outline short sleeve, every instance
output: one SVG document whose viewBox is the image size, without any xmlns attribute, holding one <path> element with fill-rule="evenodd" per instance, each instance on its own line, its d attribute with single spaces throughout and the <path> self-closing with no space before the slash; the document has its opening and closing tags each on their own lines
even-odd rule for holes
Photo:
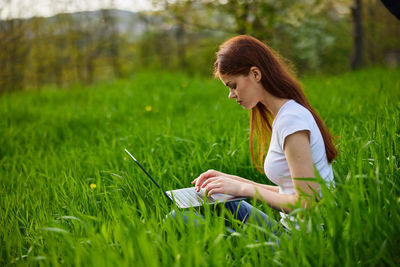
<svg viewBox="0 0 400 267">
<path fill-rule="evenodd" d="M 311 127 L 307 118 L 307 114 L 298 113 L 296 114 L 285 114 L 281 117 L 277 126 L 278 140 L 280 148 L 284 151 L 284 142 L 286 137 L 296 132 L 300 131 L 307 130 L 311 133 Z"/>
</svg>

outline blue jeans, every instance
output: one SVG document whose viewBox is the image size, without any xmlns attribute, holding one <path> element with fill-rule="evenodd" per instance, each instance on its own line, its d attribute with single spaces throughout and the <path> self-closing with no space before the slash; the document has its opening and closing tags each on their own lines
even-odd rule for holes
<svg viewBox="0 0 400 267">
<path fill-rule="evenodd" d="M 280 224 L 273 219 L 268 217 L 265 213 L 256 208 L 247 202 L 243 200 L 239 201 L 226 202 L 224 205 L 226 209 L 232 213 L 234 219 L 238 220 L 244 224 L 251 223 L 255 223 L 259 226 L 263 228 L 267 228 L 275 234 L 276 234 L 276 227 Z M 185 223 L 188 223 L 189 219 L 188 215 L 188 211 L 183 211 L 179 214 L 182 216 Z M 235 232 L 232 228 L 232 222 L 226 219 L 226 224 L 228 232 Z M 176 218 L 177 215 L 174 209 L 167 217 L 172 216 L 170 217 Z M 204 216 L 196 213 L 196 216 L 202 219 L 204 218 Z M 195 226 L 198 224 L 198 220 L 194 219 Z"/>
<path fill-rule="evenodd" d="M 233 214 L 235 219 L 240 221 L 244 224 L 249 222 L 249 220 L 254 220 L 255 218 L 255 222 L 260 226 L 267 226 L 267 227 L 272 229 L 274 227 L 279 223 L 274 220 L 275 219 L 270 218 L 263 212 L 253 206 L 247 202 L 243 200 L 241 201 L 237 201 L 227 202 L 225 203 L 225 207 Z"/>
</svg>

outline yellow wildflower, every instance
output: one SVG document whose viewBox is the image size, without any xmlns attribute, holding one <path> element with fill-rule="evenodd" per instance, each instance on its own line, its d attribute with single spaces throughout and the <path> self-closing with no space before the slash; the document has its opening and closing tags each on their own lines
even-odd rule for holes
<svg viewBox="0 0 400 267">
<path fill-rule="evenodd" d="M 96 187 L 96 184 L 92 183 L 91 185 L 90 183 L 90 188 L 93 189 L 97 188 Z"/>
<path fill-rule="evenodd" d="M 152 111 L 152 107 L 150 106 L 146 106 L 145 110 L 148 112 Z"/>
</svg>

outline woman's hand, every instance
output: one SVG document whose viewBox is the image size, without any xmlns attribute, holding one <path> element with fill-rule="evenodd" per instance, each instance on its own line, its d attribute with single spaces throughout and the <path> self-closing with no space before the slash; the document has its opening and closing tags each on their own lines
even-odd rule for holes
<svg viewBox="0 0 400 267">
<path fill-rule="evenodd" d="M 216 177 L 220 176 L 224 176 L 228 177 L 230 175 L 211 169 L 201 174 L 199 177 L 192 181 L 192 184 L 195 184 L 195 189 L 197 192 L 199 191 L 201 186 L 207 179 Z"/>
<path fill-rule="evenodd" d="M 204 188 L 206 193 L 207 193 L 207 197 L 209 197 L 213 194 L 218 193 L 228 194 L 234 196 L 244 196 L 245 187 L 250 185 L 249 184 L 236 180 L 224 175 L 220 176 L 216 176 L 211 178 L 209 178 L 201 185 L 201 188 Z"/>
</svg>

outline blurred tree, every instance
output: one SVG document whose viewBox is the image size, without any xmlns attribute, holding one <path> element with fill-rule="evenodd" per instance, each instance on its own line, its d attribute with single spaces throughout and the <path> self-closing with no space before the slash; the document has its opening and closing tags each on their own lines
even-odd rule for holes
<svg viewBox="0 0 400 267">
<path fill-rule="evenodd" d="M 0 88 L 0 92 L 15 90 L 21 90 L 24 86 L 24 72 L 26 65 L 26 61 L 29 50 L 29 43 L 25 36 L 28 28 L 24 20 L 16 19 L 11 19 L 9 20 L 0 21 Z"/>
<path fill-rule="evenodd" d="M 363 43 L 364 35 L 363 31 L 362 14 L 362 4 L 361 0 L 354 0 L 353 6 L 351 7 L 351 11 L 353 23 L 353 38 L 354 42 L 353 49 L 353 53 L 351 59 L 351 65 L 352 69 L 357 69 L 362 67 L 363 65 Z"/>
<path fill-rule="evenodd" d="M 29 57 L 31 71 L 27 73 L 28 77 L 32 81 L 32 85 L 38 89 L 46 82 L 43 74 L 46 70 L 45 61 L 43 57 L 46 53 L 45 52 L 46 47 L 44 42 L 45 38 L 43 38 L 42 27 L 40 26 L 44 25 L 42 18 L 32 18 L 30 25 L 30 29 L 32 33 L 31 46 L 32 46 Z"/>
<path fill-rule="evenodd" d="M 249 0 L 242 1 L 242 2 L 230 0 L 231 1 L 228 1 L 226 5 L 228 13 L 232 14 L 234 18 L 236 23 L 235 32 L 239 34 L 245 34 L 249 32 L 250 24 L 249 26 L 250 6 L 253 1 Z"/>
<path fill-rule="evenodd" d="M 111 64 L 113 70 L 114 76 L 118 77 L 122 77 L 122 72 L 120 62 L 120 51 L 119 53 L 120 40 L 117 25 L 116 18 L 112 13 L 111 15 L 111 10 L 103 9 L 101 12 L 103 20 L 104 26 L 102 35 L 104 39 L 105 45 L 104 49 L 107 51 L 110 58 Z"/>
<path fill-rule="evenodd" d="M 168 17 L 173 26 L 171 28 L 173 36 L 175 37 L 177 47 L 176 51 L 176 55 L 178 60 L 178 67 L 184 70 L 187 66 L 186 54 L 187 44 L 186 37 L 187 39 L 186 25 L 189 24 L 189 20 L 195 15 L 192 4 L 192 0 L 176 1 L 161 0 L 159 1 L 155 1 L 156 4 L 168 13 Z"/>
<path fill-rule="evenodd" d="M 146 32 L 135 45 L 137 53 L 135 67 L 137 69 L 155 68 L 164 69 L 174 69 L 174 59 L 177 58 L 177 50 L 175 44 L 174 37 L 170 32 L 169 25 L 167 29 L 164 23 L 165 18 L 161 12 L 158 11 L 152 16 L 145 14 L 141 14 L 140 19 L 146 26 Z"/>
<path fill-rule="evenodd" d="M 186 31 L 185 27 L 186 21 L 185 19 L 187 15 L 191 8 L 191 0 L 187 0 L 181 5 L 169 5 L 168 1 L 164 1 L 165 6 L 165 10 L 170 10 L 173 17 L 175 26 L 174 31 L 175 31 L 174 35 L 176 39 L 177 45 L 177 55 L 180 68 L 184 69 L 187 67 L 186 58 L 186 42 L 185 37 Z"/>
<path fill-rule="evenodd" d="M 324 67 L 324 59 L 325 51 L 330 49 L 337 41 L 337 37 L 334 27 L 330 27 L 331 24 L 336 24 L 347 14 L 342 11 L 349 5 L 349 0 L 334 1 L 330 0 L 323 1 L 317 0 L 280 1 L 264 0 L 249 0 L 237 1 L 229 0 L 220 4 L 219 11 L 234 18 L 234 28 L 237 34 L 241 34 L 245 33 L 256 37 L 266 42 L 281 54 L 286 57 L 294 61 L 298 66 L 300 71 L 311 70 L 315 71 Z M 343 61 L 342 56 L 339 61 Z"/>
<path fill-rule="evenodd" d="M 66 22 L 60 21 L 59 22 L 60 18 L 57 18 L 57 22 L 54 24 L 58 27 L 50 27 L 46 33 L 47 37 L 46 40 L 50 43 L 45 46 L 47 46 L 46 53 L 50 54 L 47 58 L 49 63 L 49 69 L 48 74 L 50 81 L 60 87 L 64 84 L 63 73 L 65 66 L 65 62 L 63 57 L 63 53 L 66 49 L 65 34 L 60 34 L 59 30 L 61 29 L 60 24 Z"/>
<path fill-rule="evenodd" d="M 400 66 L 400 21 L 395 16 L 391 15 L 382 3 L 378 0 L 364 0 L 363 19 L 364 24 L 365 48 L 365 64 L 370 66 L 377 65 L 387 65 Z"/>
</svg>

